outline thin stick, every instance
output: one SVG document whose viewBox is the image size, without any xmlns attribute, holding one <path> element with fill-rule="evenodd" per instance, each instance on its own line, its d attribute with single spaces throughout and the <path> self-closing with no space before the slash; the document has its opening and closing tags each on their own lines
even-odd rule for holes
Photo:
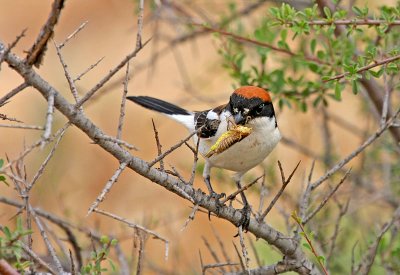
<svg viewBox="0 0 400 275">
<path fill-rule="evenodd" d="M 116 215 L 97 208 L 96 208 L 92 211 L 103 215 L 104 215 L 121 222 L 126 224 L 130 227 L 132 228 L 141 230 L 148 234 L 152 235 L 155 239 L 159 239 L 165 243 L 165 259 L 169 258 L 168 257 L 169 249 L 169 241 L 157 233 L 142 226 L 137 224 L 135 224 L 123 218 Z"/>
<path fill-rule="evenodd" d="M 4 259 L 0 259 L 0 274 L 7 275 L 19 275 L 20 273 L 16 270 Z"/>
<path fill-rule="evenodd" d="M 193 162 L 191 175 L 188 183 L 190 184 L 188 185 L 193 185 L 195 178 L 196 171 L 198 159 L 198 151 L 200 140 L 200 138 L 197 139 L 196 147 L 194 150 L 194 147 L 192 151 L 193 153 Z M 185 143 L 190 149 L 191 147 L 188 143 Z"/>
<path fill-rule="evenodd" d="M 81 106 L 88 100 L 106 83 L 128 62 L 138 54 L 147 44 L 150 40 L 149 38 L 139 49 L 136 49 L 125 57 L 122 61 L 105 76 L 90 90 L 83 96 L 77 104 L 75 104 L 75 108 L 79 108 Z"/>
<path fill-rule="evenodd" d="M 317 180 L 313 183 L 311 185 L 311 190 L 313 190 L 319 186 L 327 179 L 332 175 L 339 170 L 351 160 L 355 157 L 378 138 L 390 127 L 400 113 L 400 107 L 393 116 L 382 126 L 373 134 L 360 146 L 343 159 L 340 161 Z"/>
<path fill-rule="evenodd" d="M 144 5 L 144 0 L 140 0 L 139 3 L 139 10 L 138 21 L 137 25 L 138 25 L 137 37 L 136 44 L 136 49 L 140 49 L 142 46 L 142 29 L 143 23 Z"/>
<path fill-rule="evenodd" d="M 82 77 L 98 65 L 104 58 L 104 56 L 102 57 L 95 63 L 91 65 L 85 70 L 76 77 L 73 79 L 73 83 L 74 82 L 81 80 Z"/>
<path fill-rule="evenodd" d="M 260 180 L 260 179 L 265 177 L 265 174 L 262 175 L 254 180 L 248 184 L 237 190 L 228 196 L 223 200 L 220 202 L 223 204 L 228 201 L 233 199 L 240 193 L 246 190 L 252 186 Z"/>
<path fill-rule="evenodd" d="M 203 236 L 202 235 L 202 239 L 205 245 L 209 251 L 215 262 L 219 263 L 220 261 L 220 260 L 217 254 L 206 238 Z"/>
<path fill-rule="evenodd" d="M 59 46 L 53 41 L 53 43 L 56 49 L 57 54 L 62 65 L 64 72 L 64 74 L 66 78 L 70 88 L 70 90 L 75 100 L 75 102 L 78 102 L 79 100 L 79 96 L 77 88 L 72 78 L 70 73 L 69 73 L 67 64 L 65 62 L 63 57 L 61 53 L 61 47 Z"/>
<path fill-rule="evenodd" d="M 129 72 L 129 61 L 126 66 L 126 70 L 125 79 L 123 83 L 123 90 L 121 102 L 120 113 L 118 125 L 116 138 L 121 140 L 122 134 L 122 130 L 124 121 L 125 111 L 126 100 L 126 96 L 128 92 Z"/>
<path fill-rule="evenodd" d="M 127 142 L 123 140 L 118 139 L 110 136 L 104 135 L 100 137 L 97 138 L 104 140 L 109 141 L 116 143 L 120 145 L 122 145 L 129 149 L 137 151 L 139 150 L 136 146 L 132 145 Z"/>
<path fill-rule="evenodd" d="M 300 228 L 303 233 L 303 235 L 307 242 L 310 247 L 312 253 L 315 257 L 320 266 L 323 271 L 325 275 L 328 275 L 328 271 L 326 269 L 314 247 L 312 242 L 308 236 L 302 223 L 300 217 L 299 218 L 295 212 L 290 216 L 296 221 L 296 222 Z"/>
<path fill-rule="evenodd" d="M 56 266 L 57 270 L 59 274 L 63 274 L 64 272 L 63 268 L 60 261 L 57 256 L 55 251 L 47 236 L 47 234 L 44 230 L 43 226 L 39 218 L 36 214 L 33 208 L 29 205 L 28 206 L 30 209 L 30 211 L 38 227 L 42 237 L 51 256 Z"/>
<path fill-rule="evenodd" d="M 111 189 L 114 184 L 118 179 L 118 178 L 122 172 L 126 167 L 128 163 L 121 163 L 119 167 L 115 172 L 113 175 L 106 184 L 101 193 L 92 204 L 90 207 L 86 216 L 90 215 L 93 211 L 96 207 L 97 208 L 101 201 L 102 202 L 105 198 L 105 197 L 107 194 Z"/>
<path fill-rule="evenodd" d="M 212 231 L 216 238 L 218 243 L 223 256 L 224 256 L 225 261 L 228 263 L 232 262 L 231 261 L 230 257 L 229 257 L 223 242 L 222 241 L 219 235 L 213 226 L 211 226 Z M 223 269 L 222 269 L 223 271 L 225 270 Z M 231 270 L 232 272 L 232 269 Z"/>
<path fill-rule="evenodd" d="M 195 214 L 198 210 L 199 209 L 199 205 L 197 204 L 195 204 L 192 210 L 192 211 L 188 217 L 180 231 L 184 231 L 187 227 L 189 223 L 189 222 L 194 220 Z"/>
<path fill-rule="evenodd" d="M 0 107 L 4 105 L 7 101 L 8 100 L 13 97 L 26 88 L 29 87 L 29 84 L 28 84 L 25 82 L 21 84 L 20 85 L 13 89 L 1 98 L 0 99 Z"/>
<path fill-rule="evenodd" d="M 4 60 L 5 56 L 6 56 L 10 53 L 11 49 L 15 47 L 16 46 L 20 39 L 24 37 L 27 29 L 24 29 L 16 38 L 8 47 L 4 49 L 4 47 L 0 47 L 0 50 L 4 50 L 2 54 L 0 56 L 0 65 Z M 0 102 L 0 106 L 2 105 Z"/>
<path fill-rule="evenodd" d="M 152 120 L 152 124 L 155 137 L 157 148 L 158 156 L 162 155 L 162 146 L 160 142 L 158 132 L 155 125 L 153 118 Z M 160 159 L 160 168 L 163 172 L 164 168 L 164 164 L 163 159 Z"/>
<path fill-rule="evenodd" d="M 61 140 L 66 132 L 66 129 L 68 128 L 63 128 L 63 130 L 60 134 L 53 147 L 48 155 L 41 165 L 29 184 L 28 185 L 26 189 L 26 191 L 28 194 L 36 182 L 40 177 L 43 173 L 45 168 L 54 154 Z"/>
<path fill-rule="evenodd" d="M 278 160 L 278 164 L 280 171 L 281 175 L 282 185 L 280 189 L 267 208 L 258 218 L 258 221 L 260 221 L 264 220 L 267 215 L 271 210 L 272 208 L 283 193 L 287 185 L 290 183 L 291 179 L 299 166 L 301 162 L 300 160 L 292 172 L 289 176 L 288 179 L 285 179 L 285 177 L 281 163 Z"/>
<path fill-rule="evenodd" d="M 230 32 L 206 26 L 201 24 L 193 23 L 192 25 L 200 27 L 204 30 L 208 32 L 213 32 L 221 34 L 221 35 L 230 37 L 237 41 L 242 42 L 248 43 L 259 46 L 271 49 L 272 50 L 286 54 L 294 57 L 299 56 L 299 55 L 289 50 L 277 47 L 273 45 L 263 42 L 249 38 L 238 35 Z M 326 62 L 316 57 L 312 56 L 304 55 L 305 56 L 300 56 L 307 60 L 315 62 L 319 64 L 327 64 Z"/>
<path fill-rule="evenodd" d="M 54 28 L 58 21 L 61 14 L 61 11 L 64 5 L 64 0 L 55 0 L 53 3 L 51 12 L 45 24 L 40 31 L 38 36 L 35 42 L 32 46 L 27 55 L 26 60 L 29 65 L 34 65 L 37 67 L 39 67 L 42 60 L 46 51 L 47 47 L 48 40 L 52 37 L 54 32 Z"/>
<path fill-rule="evenodd" d="M 48 107 L 46 117 L 45 129 L 43 134 L 42 137 L 41 147 L 43 148 L 44 146 L 49 140 L 50 134 L 51 136 L 53 118 L 54 106 L 54 92 L 50 92 L 48 99 Z"/>
<path fill-rule="evenodd" d="M 370 65 L 364 66 L 357 70 L 356 73 L 360 73 L 376 67 L 387 64 L 391 62 L 393 62 L 399 59 L 400 59 L 400 55 L 398 55 L 378 61 L 376 61 Z M 338 80 L 350 74 L 347 72 L 335 76 L 325 80 L 322 81 L 324 82 L 328 82 L 334 80 Z"/>
<path fill-rule="evenodd" d="M 24 125 L 16 124 L 12 125 L 4 124 L 0 124 L 0 127 L 5 128 L 23 129 L 38 130 L 44 131 L 44 127 L 40 126 L 32 125 Z"/>
<path fill-rule="evenodd" d="M 239 258 L 241 267 L 244 272 L 246 270 L 246 268 L 241 255 L 235 243 L 232 241 L 234 247 L 238 257 Z"/>
<path fill-rule="evenodd" d="M 238 231 L 239 238 L 242 251 L 242 254 L 245 261 L 245 269 L 246 273 L 249 273 L 249 260 L 247 248 L 246 249 L 245 242 L 243 237 L 243 233 L 242 226 L 243 225 L 239 226 Z"/>
<path fill-rule="evenodd" d="M 69 40 L 73 38 L 87 25 L 88 21 L 83 22 L 73 33 L 72 33 L 60 44 L 59 44 L 58 48 L 61 49 L 65 46 L 68 41 L 69 43 Z"/>
<path fill-rule="evenodd" d="M 193 136 L 199 132 L 199 129 L 194 131 L 184 139 L 179 142 L 166 151 L 162 154 L 158 156 L 152 161 L 149 164 L 149 168 L 153 166 L 156 163 L 163 159 L 172 152 L 178 148 L 187 141 Z"/>
<path fill-rule="evenodd" d="M 351 171 L 351 167 L 345 174 L 338 184 L 332 189 L 329 193 L 318 206 L 316 209 L 305 218 L 302 220 L 302 224 L 304 225 L 309 221 L 325 206 L 328 201 L 336 192 L 339 188 L 344 182 L 350 173 Z"/>
<path fill-rule="evenodd" d="M 138 258 L 137 267 L 136 271 L 136 275 L 140 275 L 143 269 L 143 265 L 145 248 L 145 244 L 146 234 L 142 232 L 141 232 L 137 234 L 139 235 L 139 241 Z"/>
</svg>

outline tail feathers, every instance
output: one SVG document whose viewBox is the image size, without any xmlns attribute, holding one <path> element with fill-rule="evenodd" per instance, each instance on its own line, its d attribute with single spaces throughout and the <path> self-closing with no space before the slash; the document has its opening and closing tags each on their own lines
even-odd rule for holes
<svg viewBox="0 0 400 275">
<path fill-rule="evenodd" d="M 191 113 L 186 110 L 175 105 L 159 99 L 151 97 L 145 96 L 130 96 L 126 98 L 148 109 L 152 110 L 169 115 L 192 115 Z"/>
</svg>

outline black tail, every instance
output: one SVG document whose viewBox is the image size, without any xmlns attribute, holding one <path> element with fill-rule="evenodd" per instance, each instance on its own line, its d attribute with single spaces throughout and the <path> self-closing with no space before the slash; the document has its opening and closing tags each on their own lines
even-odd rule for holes
<svg viewBox="0 0 400 275">
<path fill-rule="evenodd" d="M 188 111 L 177 106 L 162 100 L 156 98 L 145 96 L 130 96 L 126 98 L 148 109 L 170 115 L 191 115 Z"/>
</svg>

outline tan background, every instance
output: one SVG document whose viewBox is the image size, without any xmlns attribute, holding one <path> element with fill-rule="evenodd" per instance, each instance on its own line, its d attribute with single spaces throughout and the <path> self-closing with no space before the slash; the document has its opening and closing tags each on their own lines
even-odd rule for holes
<svg viewBox="0 0 400 275">
<path fill-rule="evenodd" d="M 213 262 L 201 239 L 203 235 L 215 244 L 212 227 L 216 229 L 233 258 L 232 240 L 237 231 L 233 225 L 213 219 L 211 224 L 204 213 L 198 213 L 195 220 L 183 232 L 179 231 L 191 211 L 191 204 L 130 171 L 124 171 L 119 180 L 100 207 L 137 223 L 146 225 L 171 241 L 169 261 L 163 261 L 164 245 L 158 240 L 148 240 L 146 261 L 172 269 L 178 264 L 183 267 L 177 269 L 183 273 L 193 269 L 197 274 L 201 268 L 197 251 L 201 250 L 205 263 Z M 115 234 L 128 250 L 132 243 L 129 237 L 132 233 L 127 227 L 94 214 L 86 218 L 86 211 L 119 164 L 103 150 L 91 144 L 89 138 L 73 127 L 68 132 L 43 176 L 34 188 L 32 200 L 33 205 L 68 218 L 79 225 L 96 226 L 101 232 Z M 69 0 L 66 5 L 56 29 L 54 40 L 59 43 L 82 23 L 88 21 L 86 28 L 64 48 L 62 52 L 72 74 L 76 75 L 105 55 L 104 60 L 77 85 L 82 96 L 107 72 L 135 47 L 136 31 L 136 4 L 131 1 Z M 212 104 L 198 100 L 185 90 L 174 56 L 171 52 L 159 59 L 154 71 L 147 68 L 136 71 L 137 65 L 146 63 L 159 45 L 150 42 L 130 65 L 134 75 L 129 82 L 129 95 L 149 95 L 180 104 L 186 108 L 196 110 L 212 107 Z M 216 40 L 209 35 L 176 47 L 185 62 L 188 74 L 198 93 L 196 97 L 204 97 L 218 104 L 225 103 L 232 90 L 232 81 L 220 64 Z M 161 116 L 134 105 L 128 102 L 123 138 L 141 149 L 135 155 L 147 160 L 154 159 L 156 148 L 151 123 L 152 117 L 157 125 L 164 150 L 187 135 L 185 128 Z M 9 44 L 25 27 L 28 31 L 14 51 L 20 56 L 30 47 L 48 14 L 52 1 L 18 0 L 10 1 L 0 0 L 0 40 Z M 277 109 L 279 127 L 284 135 L 317 152 L 321 152 L 320 136 L 321 126 L 313 111 L 303 114 L 297 110 Z M 116 86 L 109 85 L 98 93 L 99 97 L 85 107 L 86 114 L 109 135 L 116 133 L 122 89 L 123 69 L 114 79 Z M 32 89 L 25 89 L 0 111 L 27 124 L 43 125 L 45 120 L 46 103 L 38 92 Z M 300 188 L 312 161 L 294 150 L 281 144 L 264 163 L 268 169 L 277 174 L 276 159 L 280 160 L 288 172 L 301 159 L 301 167 L 288 191 L 296 199 Z M 0 128 L 0 158 L 7 154 L 13 159 L 21 151 L 25 143 L 30 144 L 40 137 L 40 132 Z M 44 63 L 38 72 L 67 98 L 72 99 L 62 68 L 51 42 Z M 356 116 L 360 111 L 357 98 L 350 93 L 344 93 L 344 104 L 333 103 L 328 110 L 362 124 L 366 122 Z M 361 141 L 342 129 L 333 128 L 333 138 L 336 152 L 340 155 L 351 152 Z M 167 159 L 167 163 L 174 166 L 186 177 L 190 175 L 192 160 L 191 152 L 185 148 L 180 148 Z M 3 63 L 0 75 L 0 97 L 23 81 Z M 33 176 L 49 149 L 45 149 L 29 156 L 26 160 L 27 176 Z M 217 180 L 218 171 L 214 175 L 214 185 L 218 191 L 229 193 L 234 190 L 234 186 L 227 176 Z M 221 1 L 215 9 L 213 1 L 194 1 L 209 12 L 225 10 L 227 1 Z M 153 36 L 155 27 L 149 20 L 149 8 L 146 6 L 145 27 L 143 33 L 144 41 Z M 15 209 L 0 206 L 0 224 L 12 224 L 8 219 L 15 213 Z M 268 218 L 273 226 L 283 229 L 283 224 L 275 208 Z M 163 35 L 176 36 L 176 30 L 162 23 L 159 30 Z M 10 187 L 0 186 L 0 194 L 15 197 L 16 192 Z M 61 127 L 66 120 L 58 112 L 55 117 L 55 128 Z M 199 172 L 195 184 L 206 191 Z M 258 195 L 256 191 L 250 191 L 255 207 Z M 252 177 L 262 174 L 262 169 L 258 168 L 251 172 Z M 266 182 L 270 186 L 277 186 L 280 182 Z M 261 16 L 266 8 L 262 8 L 255 16 Z M 35 237 L 35 245 L 40 245 L 41 240 Z M 257 242 L 258 247 L 263 247 L 263 242 Z M 323 172 L 318 170 L 315 177 Z M 292 205 L 287 210 L 290 214 Z"/>
</svg>

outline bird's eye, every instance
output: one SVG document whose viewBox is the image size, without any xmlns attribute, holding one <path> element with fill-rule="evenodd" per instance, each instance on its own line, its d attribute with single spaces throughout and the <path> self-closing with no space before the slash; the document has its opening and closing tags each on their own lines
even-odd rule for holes
<svg viewBox="0 0 400 275">
<path fill-rule="evenodd" d="M 262 113 L 263 110 L 265 105 L 264 103 L 261 104 L 256 107 L 256 113 L 258 114 Z"/>
</svg>

